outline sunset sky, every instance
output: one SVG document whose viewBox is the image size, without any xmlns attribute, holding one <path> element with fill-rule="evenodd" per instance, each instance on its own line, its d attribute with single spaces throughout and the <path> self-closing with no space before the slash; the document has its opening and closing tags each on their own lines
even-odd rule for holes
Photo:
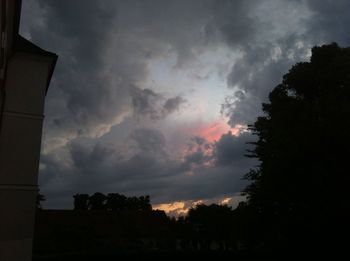
<svg viewBox="0 0 350 261">
<path fill-rule="evenodd" d="M 345 25 L 350 24 L 350 0 L 263 0 L 134 0 L 127 1 L 105 0 L 22 0 L 21 34 L 39 46 L 58 55 L 58 62 L 47 94 L 39 179 L 40 189 L 47 199 L 44 206 L 48 208 L 71 208 L 75 193 L 116 192 L 131 196 L 150 195 L 154 207 L 165 210 L 172 215 L 185 214 L 190 207 L 200 203 L 219 203 L 234 206 L 244 198 L 239 193 L 248 183 L 241 177 L 258 162 L 243 156 L 249 147 L 246 143 L 255 139 L 246 128 L 261 112 L 261 103 L 267 101 L 268 93 L 281 81 L 283 76 L 294 63 L 309 60 L 311 46 L 334 42 L 342 46 L 350 46 L 350 33 Z"/>
</svg>

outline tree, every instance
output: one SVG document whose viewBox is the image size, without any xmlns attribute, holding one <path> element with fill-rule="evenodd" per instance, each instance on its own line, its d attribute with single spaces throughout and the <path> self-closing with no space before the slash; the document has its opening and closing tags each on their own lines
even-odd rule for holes
<svg viewBox="0 0 350 261">
<path fill-rule="evenodd" d="M 87 194 L 76 194 L 73 196 L 74 200 L 74 210 L 88 210 L 89 195 Z"/>
<path fill-rule="evenodd" d="M 88 205 L 90 210 L 106 210 L 106 201 L 107 197 L 103 194 L 99 192 L 97 192 L 92 195 L 92 196 L 89 197 L 89 201 Z"/>
<path fill-rule="evenodd" d="M 41 203 L 42 201 L 46 201 L 46 199 L 44 195 L 40 193 L 40 189 L 37 194 L 36 203 L 36 208 L 38 209 L 42 209 L 42 205 Z"/>
<path fill-rule="evenodd" d="M 249 206 L 255 209 L 255 213 L 263 220 L 266 231 L 274 231 L 276 238 L 283 238 L 287 240 L 289 245 L 291 238 L 308 238 L 309 235 L 313 240 L 319 235 L 335 228 L 339 218 L 349 212 L 349 205 L 347 193 L 350 183 L 348 161 L 350 153 L 350 48 L 340 48 L 336 43 L 313 48 L 310 62 L 297 63 L 283 78 L 282 82 L 269 95 L 269 103 L 262 104 L 265 116 L 259 117 L 255 123 L 249 129 L 259 137 L 250 156 L 258 158 L 260 162 L 259 167 L 250 171 L 245 177 L 252 183 L 244 190 L 248 197 Z M 311 231 L 308 235 L 305 230 Z"/>
<path fill-rule="evenodd" d="M 195 237 L 200 243 L 202 247 L 208 249 L 212 240 L 216 240 L 217 242 L 221 243 L 221 248 L 225 248 L 222 244 L 223 242 L 227 242 L 231 235 L 232 219 L 232 208 L 225 205 L 219 205 L 215 204 L 207 205 L 201 204 L 190 209 L 186 217 L 186 222 L 190 225 L 192 232 Z"/>
<path fill-rule="evenodd" d="M 110 193 L 107 195 L 107 199 L 106 206 L 107 204 L 107 209 L 113 211 L 122 210 L 127 208 L 126 203 L 127 197 L 123 195 L 116 193 Z"/>
<path fill-rule="evenodd" d="M 152 210 L 152 206 L 150 202 L 150 196 L 148 195 L 144 196 L 140 196 L 138 199 L 138 210 L 143 211 L 148 211 Z"/>
<path fill-rule="evenodd" d="M 73 196 L 74 200 L 74 210 L 102 210 L 115 211 L 124 210 L 147 211 L 151 211 L 152 207 L 150 201 L 150 197 L 149 195 L 137 197 L 127 197 L 121 194 L 117 193 L 111 193 L 107 194 L 107 196 L 99 192 L 97 192 L 90 196 L 87 194 L 76 194 Z"/>
</svg>

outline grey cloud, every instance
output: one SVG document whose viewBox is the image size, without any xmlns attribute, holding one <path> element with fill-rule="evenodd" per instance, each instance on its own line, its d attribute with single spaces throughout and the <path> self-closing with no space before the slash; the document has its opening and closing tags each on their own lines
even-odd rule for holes
<svg viewBox="0 0 350 261">
<path fill-rule="evenodd" d="M 349 12 L 350 8 L 350 2 L 346 0 L 333 1 L 329 0 L 320 1 L 314 0 L 307 0 L 306 3 L 308 7 L 313 13 L 312 19 L 308 22 L 308 32 L 310 33 L 310 37 L 318 39 L 319 43 L 317 44 L 335 42 L 343 46 L 348 46 L 350 43 L 350 37 L 347 26 L 350 22 Z"/>
<path fill-rule="evenodd" d="M 231 100 L 228 100 L 223 104 L 222 109 L 230 118 L 229 123 L 233 126 L 237 124 L 242 124 L 253 123 L 261 111 L 261 103 L 266 101 L 268 92 L 282 80 L 282 76 L 292 64 L 292 60 L 287 58 L 276 61 L 266 61 L 270 56 L 261 57 L 261 60 L 255 60 L 255 62 L 250 62 L 251 56 L 255 56 L 255 52 L 251 52 L 243 57 L 234 67 L 228 78 L 228 84 L 231 86 L 235 86 L 236 89 Z"/>
<path fill-rule="evenodd" d="M 156 93 L 150 89 L 142 89 L 135 87 L 130 88 L 130 92 L 132 100 L 134 115 L 137 118 L 146 116 L 153 120 L 158 120 L 162 119 L 166 117 L 170 114 L 178 110 L 185 101 L 181 96 L 176 96 L 165 100 L 160 94 Z"/>
<path fill-rule="evenodd" d="M 201 146 L 202 145 L 207 144 L 207 142 L 205 138 L 199 136 L 195 136 L 191 138 L 192 143 L 193 144 Z M 190 146 L 191 144 L 191 143 L 189 144 Z"/>
<path fill-rule="evenodd" d="M 180 105 L 184 103 L 185 101 L 185 99 L 180 96 L 175 96 L 177 97 L 170 98 L 166 100 L 163 106 L 162 113 L 163 116 L 166 116 L 172 113 L 177 110 L 179 110 Z"/>
<path fill-rule="evenodd" d="M 201 164 L 206 161 L 206 159 L 205 154 L 201 151 L 199 150 L 185 156 L 185 162 L 190 164 L 194 163 L 197 164 Z"/>
<path fill-rule="evenodd" d="M 231 117 L 230 124 L 252 122 L 260 112 L 260 103 L 266 99 L 268 93 L 280 80 L 283 73 L 295 62 L 306 59 L 305 53 L 312 45 L 326 41 L 337 41 L 344 45 L 350 42 L 345 26 L 349 21 L 347 13 L 350 7 L 348 1 L 278 1 L 271 0 L 262 2 L 250 1 L 198 1 L 73 1 L 38 1 L 44 14 L 43 20 L 24 27 L 25 33 L 30 34 L 33 40 L 45 48 L 58 51 L 60 60 L 48 99 L 48 122 L 46 129 L 70 129 L 72 133 L 78 128 L 82 129 L 81 134 L 102 124 L 120 121 L 130 111 L 134 97 L 130 97 L 129 86 L 136 86 L 147 77 L 147 61 L 160 56 L 172 49 L 177 55 L 177 66 L 184 65 L 207 47 L 224 44 L 244 55 L 235 64 L 228 78 L 228 85 L 237 87 L 246 92 L 244 99 L 237 98 L 233 106 L 226 105 L 226 112 Z M 153 118 L 161 117 L 149 106 L 148 111 Z M 169 103 L 162 110 L 166 115 Z M 113 50 L 113 58 L 109 54 L 109 50 Z M 26 18 L 26 23 L 31 24 L 30 20 Z M 57 128 L 56 122 L 62 123 Z M 145 90 L 141 86 L 140 93 Z"/>
<path fill-rule="evenodd" d="M 228 45 L 240 50 L 242 57 L 235 63 L 227 80 L 228 86 L 235 89 L 233 96 L 224 103 L 222 109 L 230 119 L 229 123 L 233 126 L 240 123 L 252 123 L 261 112 L 261 103 L 265 101 L 269 92 L 281 81 L 283 76 L 294 63 L 308 59 L 307 53 L 313 45 L 336 41 L 341 44 L 350 45 L 350 40 L 346 26 L 350 21 L 348 14 L 350 7 L 350 3 L 346 1 L 310 1 L 270 1 L 255 3 L 249 1 L 237 7 L 245 11 L 237 16 L 220 16 L 216 23 L 222 34 L 222 39 L 226 41 Z"/>
<path fill-rule="evenodd" d="M 172 38 L 168 39 L 171 34 L 168 30 L 176 30 L 178 24 L 170 20 L 168 27 L 163 23 L 158 23 L 158 19 L 168 20 L 158 11 L 164 8 L 166 12 L 175 12 L 165 4 L 159 1 L 159 7 L 138 2 L 108 1 L 30 1 L 24 4 L 24 8 L 28 13 L 24 17 L 22 23 L 22 34 L 30 36 L 32 41 L 47 49 L 58 53 L 59 59 L 48 94 L 46 107 L 47 119 L 45 124 L 46 138 L 51 144 L 53 139 L 81 136 L 81 135 L 94 136 L 104 132 L 112 125 L 119 123 L 133 111 L 133 103 L 137 97 L 129 95 L 135 93 L 132 89 L 139 88 L 139 83 L 144 82 L 148 74 L 147 62 L 163 53 L 168 51 L 170 42 L 175 45 L 174 51 L 183 46 L 174 42 L 183 31 L 176 31 Z M 168 113 L 169 107 L 159 108 L 160 112 L 154 112 L 151 105 L 148 110 L 152 117 L 158 118 Z M 31 13 L 42 13 L 41 21 L 32 20 Z M 137 103 L 137 112 L 144 113 L 143 103 Z M 144 88 L 140 87 L 139 93 L 144 92 Z"/>
<path fill-rule="evenodd" d="M 182 167 L 184 171 L 188 170 L 192 170 L 194 166 L 199 166 L 203 164 L 208 163 L 212 160 L 212 153 L 213 144 L 209 143 L 206 139 L 203 138 L 198 136 L 193 136 L 187 146 L 187 150 L 183 160 Z"/>
<path fill-rule="evenodd" d="M 163 194 L 159 193 L 156 199 L 159 202 L 170 202 L 174 200 L 193 200 L 206 199 L 223 196 L 224 195 L 233 195 L 241 191 L 247 183 L 246 181 L 242 180 L 242 175 L 249 169 L 247 168 L 234 167 L 230 166 L 231 167 L 203 168 L 197 169 L 194 175 L 183 175 L 173 176 L 171 181 L 173 185 L 168 187 L 167 190 L 168 194 Z M 169 198 L 169 194 L 173 195 Z"/>
<path fill-rule="evenodd" d="M 165 101 L 164 106 L 158 109 L 153 107 L 153 100 L 157 100 L 157 94 L 151 93 L 141 86 L 148 74 L 147 64 L 149 60 L 161 56 L 169 50 L 177 54 L 177 67 L 183 66 L 208 46 L 217 44 L 224 39 L 233 46 L 233 40 L 241 44 L 251 38 L 247 36 L 238 39 L 239 30 L 253 36 L 254 19 L 249 16 L 249 10 L 252 5 L 250 1 L 239 1 L 234 3 L 230 1 L 208 1 L 150 1 L 146 3 L 142 1 L 73 1 L 39 1 L 43 17 L 39 27 L 27 20 L 28 25 L 23 28 L 24 33 L 30 34 L 33 41 L 50 50 L 56 51 L 60 57 L 49 93 L 46 111 L 48 116 L 46 125 L 48 139 L 63 136 L 97 135 L 112 125 L 120 122 L 133 111 L 142 115 L 147 115 L 154 119 L 160 118 L 176 110 L 183 101 L 180 97 L 174 97 Z"/>
<path fill-rule="evenodd" d="M 146 115 L 150 117 L 152 119 L 158 119 L 159 117 L 159 112 L 156 107 L 157 102 L 158 103 L 161 98 L 162 97 L 158 94 L 149 89 L 144 89 L 142 90 L 138 88 L 135 87 L 131 89 L 132 103 L 133 103 L 134 113 L 138 116 Z"/>
<path fill-rule="evenodd" d="M 99 142 L 95 143 L 91 142 L 82 144 L 77 142 L 70 144 L 69 148 L 58 157 L 53 154 L 45 156 L 41 161 L 49 167 L 41 170 L 40 178 L 42 192 L 47 195 L 49 207 L 68 206 L 72 200 L 68 195 L 72 195 L 76 193 L 92 193 L 97 191 L 106 192 L 117 192 L 132 195 L 150 194 L 154 203 L 170 202 L 177 200 L 192 200 L 213 198 L 225 195 L 233 195 L 241 191 L 246 182 L 242 180 L 243 174 L 247 172 L 251 164 L 234 164 L 241 162 L 245 149 L 242 145 L 249 137 L 243 137 L 241 142 L 239 137 L 233 139 L 229 134 L 225 135 L 215 144 L 210 145 L 214 147 L 215 155 L 208 155 L 209 145 L 199 138 L 195 138 L 191 141 L 195 144 L 183 160 L 175 160 L 171 158 L 166 150 L 166 141 L 161 132 L 153 129 L 137 129 L 125 142 L 129 144 L 132 140 L 137 143 L 137 148 L 130 157 L 122 157 L 123 151 L 117 147 Z M 71 163 L 62 168 L 61 157 L 69 157 Z M 207 163 L 213 159 L 217 159 L 217 164 L 208 166 Z M 186 174 L 190 169 L 194 173 L 191 175 Z M 194 169 L 192 164 L 197 164 Z"/>
<path fill-rule="evenodd" d="M 64 0 L 58 2 L 53 0 L 49 1 L 38 0 L 39 4 L 45 11 L 45 16 L 46 26 L 49 30 L 49 36 L 53 37 L 54 39 L 45 39 L 41 44 L 46 44 L 52 48 L 52 44 L 56 45 L 59 50 L 63 49 L 60 46 L 62 38 L 69 40 L 69 46 L 64 47 L 75 51 L 70 53 L 75 55 L 70 59 L 76 59 L 80 66 L 84 66 L 93 73 L 95 66 L 101 65 L 100 57 L 100 49 L 106 46 L 107 34 L 116 10 L 113 1 L 100 1 L 88 0 L 83 2 Z M 34 32 L 36 37 L 42 36 L 42 32 Z M 57 42 L 51 41 L 56 38 Z"/>
<path fill-rule="evenodd" d="M 84 134 L 95 133 L 95 129 L 104 124 L 108 124 L 124 114 L 129 110 L 130 101 L 126 87 L 120 82 L 114 82 L 110 75 L 103 73 L 106 67 L 104 56 L 104 51 L 108 46 L 108 40 L 116 10 L 112 1 L 72 1 L 39 1 L 38 7 L 43 14 L 41 25 L 31 24 L 30 20 L 24 17 L 22 32 L 30 35 L 32 41 L 49 50 L 56 52 L 59 56 L 53 80 L 48 93 L 46 111 L 48 116 L 45 125 L 49 138 L 76 136 Z M 128 74 L 120 75 L 121 79 L 132 78 Z M 31 9 L 24 2 L 24 9 Z"/>
<path fill-rule="evenodd" d="M 164 150 L 165 142 L 165 138 L 163 134 L 159 131 L 152 129 L 137 129 L 131 134 L 131 138 L 137 142 L 137 144 L 141 151 L 143 151 L 147 153 L 151 153 L 157 151 L 162 151 Z"/>
<path fill-rule="evenodd" d="M 95 144 L 92 148 L 77 142 L 71 142 L 69 145 L 70 154 L 73 161 L 74 166 L 80 170 L 85 172 L 89 172 L 98 170 L 103 164 L 106 161 L 110 158 L 115 151 L 115 149 L 109 146 L 103 145 L 99 143 Z"/>
<path fill-rule="evenodd" d="M 184 68 L 200 54 L 209 48 L 224 46 L 239 54 L 227 79 L 227 86 L 232 89 L 232 96 L 223 106 L 223 112 L 230 118 L 229 123 L 233 126 L 238 123 L 252 123 L 261 112 L 261 102 L 265 101 L 270 90 L 280 81 L 282 76 L 292 64 L 307 59 L 307 51 L 315 44 L 336 41 L 343 45 L 350 45 L 350 40 L 346 25 L 350 23 L 350 4 L 348 0 L 330 1 L 308 0 L 304 1 L 270 0 L 265 1 L 195 0 L 163 1 L 101 1 L 96 0 L 72 1 L 67 0 L 57 1 L 29 0 L 23 2 L 22 33 L 42 47 L 59 54 L 59 60 L 47 97 L 44 148 L 63 140 L 67 145 L 42 155 L 40 181 L 43 191 L 54 205 L 64 205 L 73 193 L 94 191 L 150 194 L 156 202 L 167 202 L 177 200 L 207 198 L 240 191 L 244 183 L 240 177 L 255 163 L 244 158 L 244 142 L 250 139 L 247 133 L 237 138 L 227 134 L 215 144 L 207 144 L 201 137 L 194 138 L 188 152 L 181 161 L 172 159 L 166 148 L 166 140 L 159 130 L 143 129 L 135 123 L 123 130 L 126 145 L 115 144 L 113 149 L 102 140 L 106 137 L 97 138 L 108 131 L 111 126 L 121 124 L 134 116 L 158 119 L 176 111 L 185 101 L 186 97 L 164 97 L 144 85 L 149 75 L 149 62 L 153 59 L 161 58 L 170 52 L 176 55 L 176 68 Z M 193 165 L 198 166 L 191 177 L 185 172 L 192 169 Z M 76 136 L 88 136 L 88 141 L 77 140 Z M 209 160 L 215 163 L 211 168 L 204 165 Z M 210 148 L 215 152 L 208 156 Z"/>
<path fill-rule="evenodd" d="M 231 45 L 237 48 L 241 48 L 255 37 L 256 37 L 255 33 L 258 29 L 256 25 L 257 22 L 255 18 L 251 16 L 251 11 L 254 7 L 254 2 L 249 0 L 247 1 L 241 0 L 235 1 L 231 1 L 226 0 L 222 1 L 212 1 L 212 18 L 205 26 L 206 37 L 210 39 L 220 37 Z"/>
<path fill-rule="evenodd" d="M 247 165 L 252 164 L 252 160 L 244 156 L 250 147 L 248 144 L 249 142 L 253 142 L 256 138 L 248 132 L 243 132 L 240 136 L 236 137 L 230 131 L 226 134 L 222 135 L 222 137 L 215 143 L 214 148 L 214 152 L 215 164 L 218 166 L 229 166 L 233 164 L 244 166 L 249 166 Z"/>
<path fill-rule="evenodd" d="M 232 127 L 238 124 L 249 124 L 254 122 L 256 118 L 261 112 L 261 103 L 266 101 L 268 93 L 282 80 L 282 76 L 292 64 L 306 59 L 308 45 L 302 47 L 298 47 L 299 38 L 287 38 L 289 39 L 276 40 L 274 44 L 267 43 L 262 46 L 252 44 L 242 49 L 243 56 L 236 62 L 227 78 L 227 82 L 228 86 L 234 89 L 232 97 L 227 100 L 222 106 L 222 110 L 230 118 L 229 122 Z"/>
</svg>

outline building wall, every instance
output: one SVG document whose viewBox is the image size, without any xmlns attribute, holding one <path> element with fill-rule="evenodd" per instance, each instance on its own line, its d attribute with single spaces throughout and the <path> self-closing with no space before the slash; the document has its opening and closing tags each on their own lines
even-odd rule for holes
<svg viewBox="0 0 350 261">
<path fill-rule="evenodd" d="M 38 168 L 39 164 L 42 128 L 44 102 L 48 78 L 52 68 L 53 58 L 48 56 L 28 53 L 15 53 L 8 61 L 4 85 L 5 91 L 5 96 L 2 114 L 0 136 L 0 242 L 0 260 L 31 260 L 32 242 L 37 191 Z"/>
</svg>

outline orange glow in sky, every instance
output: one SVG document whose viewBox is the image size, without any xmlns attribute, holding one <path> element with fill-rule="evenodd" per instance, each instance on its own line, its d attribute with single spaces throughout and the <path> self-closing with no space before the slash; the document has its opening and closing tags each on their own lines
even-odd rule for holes
<svg viewBox="0 0 350 261">
<path fill-rule="evenodd" d="M 166 211 L 166 213 L 173 212 L 177 213 L 177 215 L 182 215 L 187 214 L 187 213 L 189 209 L 190 208 L 186 207 L 185 202 L 181 201 L 176 201 L 178 202 L 174 202 L 166 204 L 158 204 L 153 206 L 153 209 Z"/>
<path fill-rule="evenodd" d="M 183 216 L 187 214 L 190 209 L 195 207 L 198 205 L 202 204 L 209 205 L 214 203 L 222 205 L 229 205 L 234 202 L 234 197 L 225 197 L 223 198 L 214 200 L 203 200 L 205 199 L 193 201 L 195 200 L 179 201 L 177 201 L 169 203 L 161 204 L 157 204 L 153 205 L 153 209 L 157 210 L 161 210 L 164 211 L 172 216 Z M 239 196 L 239 201 L 242 201 L 241 196 Z"/>
</svg>

